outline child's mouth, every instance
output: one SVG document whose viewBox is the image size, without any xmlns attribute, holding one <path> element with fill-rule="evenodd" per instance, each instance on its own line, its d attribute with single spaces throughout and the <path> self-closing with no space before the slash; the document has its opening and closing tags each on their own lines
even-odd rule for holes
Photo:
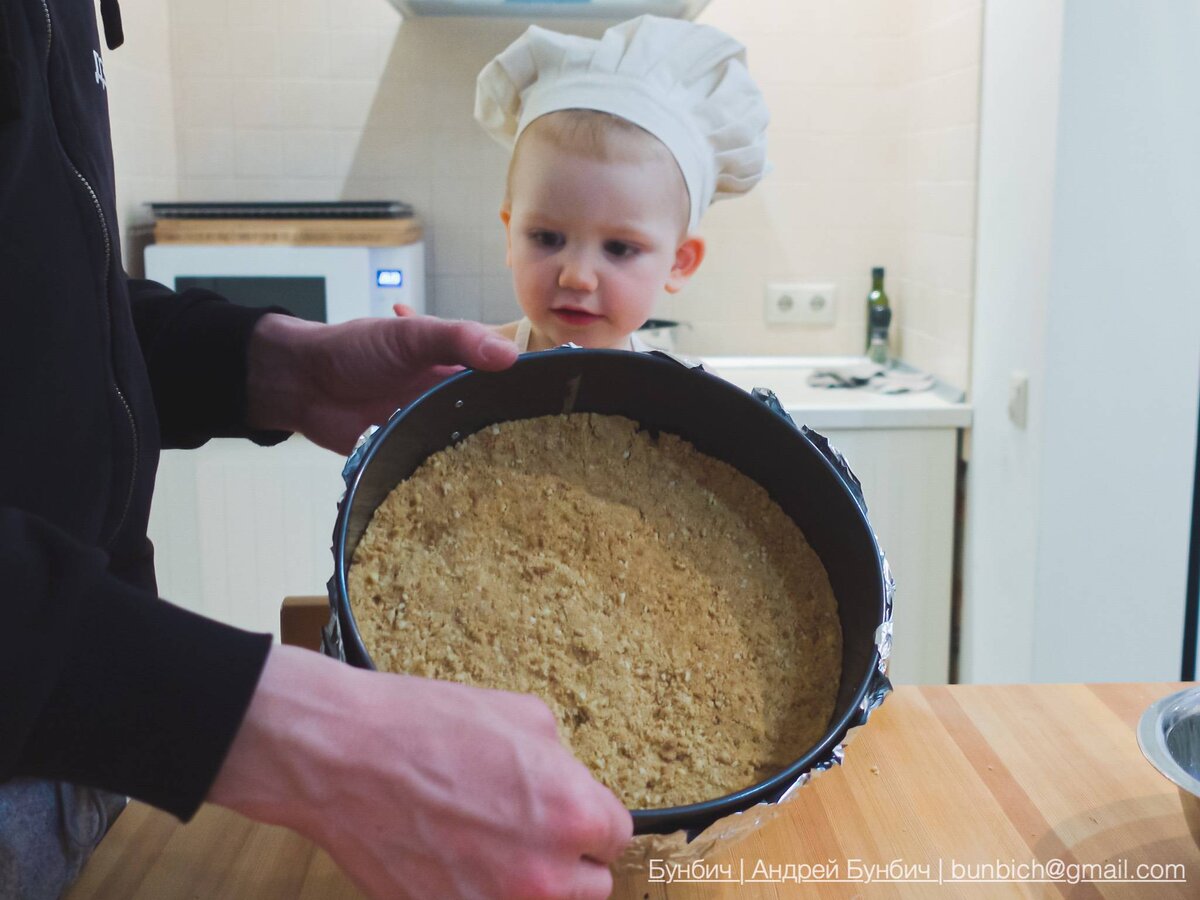
<svg viewBox="0 0 1200 900">
<path fill-rule="evenodd" d="M 600 319 L 601 316 L 578 309 L 561 308 L 551 310 L 553 314 L 566 324 L 574 326 L 585 326 Z"/>
</svg>

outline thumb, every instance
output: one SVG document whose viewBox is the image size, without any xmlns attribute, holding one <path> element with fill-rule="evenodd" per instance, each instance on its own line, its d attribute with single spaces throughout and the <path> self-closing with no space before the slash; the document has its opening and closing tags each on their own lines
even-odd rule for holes
<svg viewBox="0 0 1200 900">
<path fill-rule="evenodd" d="M 498 335 L 489 328 L 479 323 L 463 321 L 450 321 L 428 316 L 406 316 L 387 321 L 390 342 L 397 359 L 414 369 L 438 365 L 459 365 L 491 371 L 497 371 L 510 367 L 518 356 L 516 345 Z"/>
</svg>

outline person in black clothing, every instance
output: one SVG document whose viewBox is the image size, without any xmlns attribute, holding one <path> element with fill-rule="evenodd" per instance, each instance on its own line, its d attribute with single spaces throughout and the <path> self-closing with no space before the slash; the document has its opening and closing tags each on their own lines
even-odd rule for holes
<svg viewBox="0 0 1200 900">
<path fill-rule="evenodd" d="M 159 447 L 197 447 L 213 436 L 241 436 L 268 445 L 295 431 L 328 448 L 346 453 L 357 435 L 461 364 L 494 370 L 512 364 L 516 348 L 477 325 L 422 317 L 319 325 L 267 311 L 241 308 L 205 291 L 172 292 L 158 284 L 127 279 L 120 262 L 105 82 L 92 0 L 0 0 L 0 619 L 6 626 L 0 661 L 0 896 L 53 897 L 62 892 L 129 794 L 187 819 L 205 799 L 296 830 L 322 844 L 364 890 L 375 896 L 604 896 L 612 888 L 608 866 L 631 836 L 630 814 L 559 744 L 553 716 L 536 698 L 359 670 L 201 618 L 157 599 L 147 524 Z M 121 41 L 116 0 L 101 0 L 110 49 Z"/>
</svg>

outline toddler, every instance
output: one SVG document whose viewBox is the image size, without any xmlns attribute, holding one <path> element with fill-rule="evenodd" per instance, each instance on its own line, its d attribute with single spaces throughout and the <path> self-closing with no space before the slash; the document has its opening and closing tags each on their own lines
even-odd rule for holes
<svg viewBox="0 0 1200 900">
<path fill-rule="evenodd" d="M 495 59 L 478 76 L 475 116 L 487 132 L 513 150 L 500 217 L 507 232 L 507 259 L 524 319 L 496 328 L 523 351 L 547 349 L 568 342 L 591 348 L 647 350 L 634 334 L 648 319 L 661 292 L 677 293 L 704 260 L 705 244 L 697 232 L 701 216 L 711 201 L 747 192 L 764 175 L 767 111 L 762 96 L 745 68 L 745 48 L 715 28 L 679 20 L 643 16 L 608 29 L 599 40 L 564 35 L 533 26 Z"/>
</svg>

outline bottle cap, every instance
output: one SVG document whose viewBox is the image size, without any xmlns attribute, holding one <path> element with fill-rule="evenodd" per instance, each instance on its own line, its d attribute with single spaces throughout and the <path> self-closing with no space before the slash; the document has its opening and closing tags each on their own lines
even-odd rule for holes
<svg viewBox="0 0 1200 900">
<path fill-rule="evenodd" d="M 884 277 L 885 269 L 882 267 L 873 267 L 871 273 L 873 278 L 880 278 Z"/>
</svg>

